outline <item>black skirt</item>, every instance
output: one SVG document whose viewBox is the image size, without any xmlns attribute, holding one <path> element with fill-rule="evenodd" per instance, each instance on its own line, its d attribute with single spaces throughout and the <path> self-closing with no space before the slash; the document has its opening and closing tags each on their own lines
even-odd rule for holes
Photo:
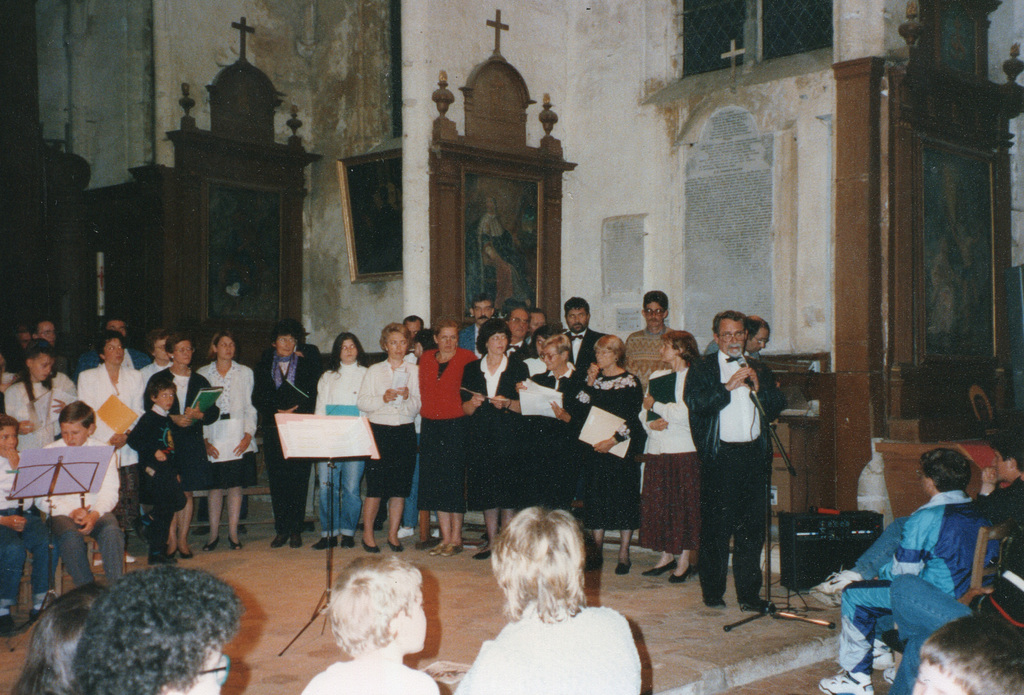
<svg viewBox="0 0 1024 695">
<path fill-rule="evenodd" d="M 416 462 L 417 442 L 415 427 L 412 423 L 394 426 L 371 424 L 371 429 L 380 454 L 380 459 L 376 460 L 371 459 L 366 462 L 365 475 L 367 489 L 366 496 L 372 498 L 408 497 L 411 490 L 411 484 Z"/>
<path fill-rule="evenodd" d="M 250 481 L 255 478 L 256 461 L 254 452 L 247 452 L 239 459 L 220 462 L 210 462 L 210 489 L 226 490 L 235 487 L 243 487 L 253 485 Z"/>
<path fill-rule="evenodd" d="M 421 422 L 420 451 L 420 472 L 418 496 L 418 506 L 420 510 L 462 513 L 466 512 L 465 485 L 466 471 L 465 448 L 465 418 L 437 420 L 423 418 Z"/>
</svg>

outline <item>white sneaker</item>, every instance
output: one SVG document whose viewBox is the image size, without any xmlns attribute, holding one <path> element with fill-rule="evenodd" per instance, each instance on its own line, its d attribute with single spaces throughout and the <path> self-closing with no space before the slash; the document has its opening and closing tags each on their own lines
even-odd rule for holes
<svg viewBox="0 0 1024 695">
<path fill-rule="evenodd" d="M 136 558 L 130 554 L 126 554 L 125 559 L 126 563 L 131 564 L 136 562 Z"/>
<path fill-rule="evenodd" d="M 895 656 L 892 650 L 883 642 L 879 640 L 875 640 L 873 644 L 873 668 L 876 670 L 889 668 L 895 666 Z"/>
<path fill-rule="evenodd" d="M 415 532 L 414 528 L 410 527 L 400 527 L 397 535 L 399 539 L 408 537 L 412 536 Z"/>
<path fill-rule="evenodd" d="M 826 605 L 839 606 L 841 601 L 841 593 L 844 588 L 854 581 L 863 581 L 860 574 L 851 570 L 843 570 L 838 572 L 833 573 L 822 582 L 811 588 L 810 593 L 812 596 Z"/>
<path fill-rule="evenodd" d="M 895 677 L 898 667 L 895 665 L 885 668 L 883 675 L 884 680 L 890 685 L 894 683 Z"/>
<path fill-rule="evenodd" d="M 862 674 L 854 674 L 844 671 L 834 676 L 822 679 L 819 683 L 819 688 L 822 692 L 832 695 L 873 695 L 873 688 L 870 677 Z"/>
</svg>

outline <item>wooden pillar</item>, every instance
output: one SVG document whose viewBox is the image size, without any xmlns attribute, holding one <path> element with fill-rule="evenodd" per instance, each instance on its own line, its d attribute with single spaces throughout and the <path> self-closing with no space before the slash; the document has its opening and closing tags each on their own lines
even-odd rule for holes
<svg viewBox="0 0 1024 695">
<path fill-rule="evenodd" d="M 885 418 L 884 412 L 882 294 L 883 281 L 881 223 L 881 81 L 884 65 L 882 58 L 868 57 L 835 64 L 836 100 L 835 271 L 834 313 L 835 317 L 836 429 L 836 500 L 841 509 L 856 509 L 857 484 L 860 472 L 871 456 L 871 437 L 883 436 Z"/>
</svg>

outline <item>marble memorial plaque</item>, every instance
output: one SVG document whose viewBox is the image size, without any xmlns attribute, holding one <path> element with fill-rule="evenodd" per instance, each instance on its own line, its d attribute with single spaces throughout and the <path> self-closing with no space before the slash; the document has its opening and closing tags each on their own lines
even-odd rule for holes
<svg viewBox="0 0 1024 695">
<path fill-rule="evenodd" d="M 645 215 L 632 215 L 607 218 L 602 223 L 602 266 L 603 288 L 605 296 L 635 295 L 639 306 L 644 280 L 644 233 Z"/>
</svg>

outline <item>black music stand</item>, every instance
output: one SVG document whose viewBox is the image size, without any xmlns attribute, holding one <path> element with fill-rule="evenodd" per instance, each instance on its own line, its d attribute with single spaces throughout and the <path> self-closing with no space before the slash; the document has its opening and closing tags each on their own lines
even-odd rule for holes
<svg viewBox="0 0 1024 695">
<path fill-rule="evenodd" d="M 21 453 L 14 485 L 8 499 L 46 498 L 50 509 L 53 497 L 76 494 L 80 495 L 81 505 L 85 506 L 85 494 L 98 492 L 114 454 L 115 446 L 69 446 L 27 450 Z M 47 558 L 48 566 L 49 588 L 40 610 L 45 609 L 56 597 L 53 558 L 54 545 L 52 524 L 53 514 L 47 513 L 48 546 Z M 39 560 L 33 556 L 33 562 Z"/>
</svg>

